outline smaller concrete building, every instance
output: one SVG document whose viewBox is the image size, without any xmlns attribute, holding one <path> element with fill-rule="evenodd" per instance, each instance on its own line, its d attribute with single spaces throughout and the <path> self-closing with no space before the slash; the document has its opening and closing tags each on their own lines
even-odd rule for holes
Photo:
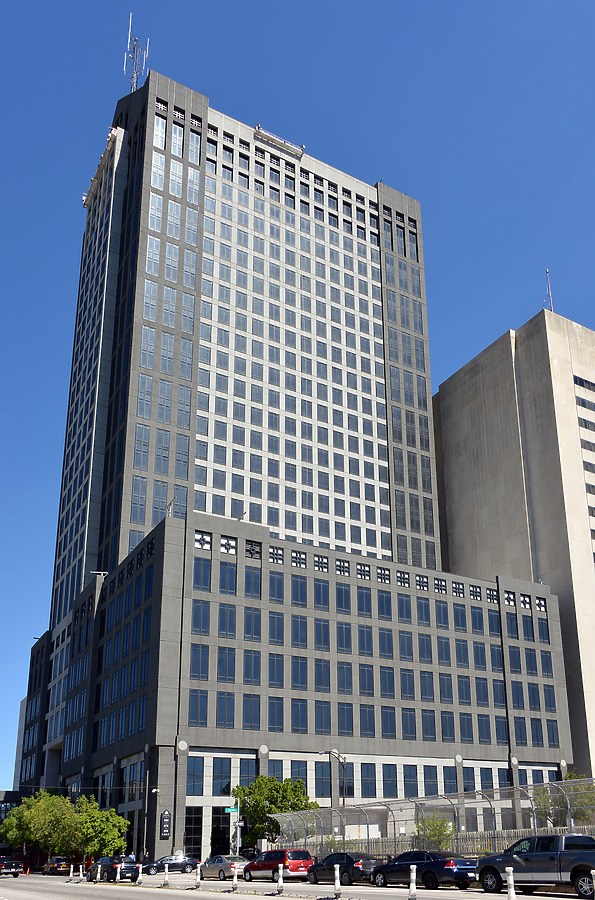
<svg viewBox="0 0 595 900">
<path fill-rule="evenodd" d="M 516 331 L 509 331 L 443 384 L 434 400 L 442 515 L 442 538 L 449 571 L 471 575 L 488 570 L 547 584 L 559 596 L 575 763 L 578 771 L 590 775 L 595 771 L 595 564 L 595 332 L 545 309 Z"/>
</svg>

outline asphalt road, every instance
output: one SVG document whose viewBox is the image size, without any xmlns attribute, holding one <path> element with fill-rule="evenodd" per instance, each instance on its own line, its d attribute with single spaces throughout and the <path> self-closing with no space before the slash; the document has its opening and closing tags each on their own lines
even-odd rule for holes
<svg viewBox="0 0 595 900">
<path fill-rule="evenodd" d="M 93 897 L 97 900 L 132 900 L 132 897 L 154 896 L 155 889 L 164 889 L 172 891 L 192 891 L 195 886 L 195 875 L 175 874 L 170 875 L 169 888 L 163 886 L 163 875 L 144 876 L 142 886 L 125 883 L 120 885 L 87 883 L 76 878 L 71 882 L 60 876 L 23 875 L 18 878 L 4 877 L 0 879 L 0 900 L 89 900 Z M 408 900 L 408 889 L 404 886 L 381 889 L 366 883 L 341 888 L 341 900 Z M 335 900 L 333 884 L 312 885 L 302 882 L 285 882 L 282 897 L 291 900 Z M 417 886 L 417 900 L 470 900 L 480 900 L 484 893 L 476 886 L 464 891 L 442 887 L 434 892 Z M 257 897 L 274 899 L 278 897 L 276 887 L 268 881 L 253 881 L 248 884 L 240 879 L 237 892 L 239 900 Z M 231 881 L 221 882 L 210 880 L 202 881 L 198 892 L 202 894 L 205 900 L 231 900 L 233 894 Z M 565 898 L 575 895 L 568 892 L 536 892 L 534 897 Z M 506 890 L 500 894 L 501 900 L 506 900 Z"/>
</svg>

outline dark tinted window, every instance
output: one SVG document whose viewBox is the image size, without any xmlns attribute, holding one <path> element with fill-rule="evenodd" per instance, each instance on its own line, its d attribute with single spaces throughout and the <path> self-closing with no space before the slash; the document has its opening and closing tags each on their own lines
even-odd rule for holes
<svg viewBox="0 0 595 900">
<path fill-rule="evenodd" d="M 307 860 L 311 859 L 311 854 L 307 851 L 291 851 L 287 853 L 287 858 L 291 860 Z"/>
<path fill-rule="evenodd" d="M 591 849 L 595 848 L 595 840 L 593 837 L 586 835 L 574 835 L 566 837 L 564 844 L 564 848 L 567 850 L 578 850 L 587 848 Z"/>
<path fill-rule="evenodd" d="M 555 839 L 553 835 L 548 837 L 540 837 L 536 838 L 535 848 L 535 852 L 548 852 L 554 850 Z M 566 846 L 567 849 L 573 849 L 568 847 L 568 843 L 567 841 Z"/>
</svg>

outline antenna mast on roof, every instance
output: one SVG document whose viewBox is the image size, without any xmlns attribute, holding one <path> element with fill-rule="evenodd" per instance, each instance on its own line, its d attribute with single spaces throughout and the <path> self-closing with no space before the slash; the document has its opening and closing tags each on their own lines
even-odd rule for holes
<svg viewBox="0 0 595 900">
<path fill-rule="evenodd" d="M 129 79 L 131 84 L 130 88 L 130 92 L 134 92 L 138 87 L 139 78 L 144 72 L 149 50 L 149 39 L 147 39 L 147 45 L 145 50 L 142 50 L 139 39 L 132 35 L 132 13 L 130 13 L 129 25 L 128 44 L 124 59 L 124 71 L 125 77 Z"/>
<path fill-rule="evenodd" d="M 553 303 L 550 283 L 549 274 L 549 269 L 546 268 L 546 275 L 548 294 L 550 309 L 553 313 Z"/>
</svg>

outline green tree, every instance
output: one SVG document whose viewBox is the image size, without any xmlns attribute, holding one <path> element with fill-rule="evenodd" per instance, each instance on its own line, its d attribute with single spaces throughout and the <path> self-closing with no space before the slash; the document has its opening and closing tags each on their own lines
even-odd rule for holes
<svg viewBox="0 0 595 900">
<path fill-rule="evenodd" d="M 30 807 L 34 804 L 35 800 L 32 796 L 22 800 L 21 804 L 10 811 L 0 825 L 0 835 L 6 843 L 14 847 L 22 847 L 33 842 L 31 831 L 28 819 L 28 814 Z"/>
<path fill-rule="evenodd" d="M 54 854 L 65 855 L 71 852 L 74 821 L 74 807 L 68 798 L 41 790 L 34 797 L 23 800 L 20 806 L 10 811 L 2 826 L 2 835 L 9 843 L 18 845 L 35 843 L 50 856 Z"/>
<path fill-rule="evenodd" d="M 0 833 L 6 842 L 14 846 L 35 844 L 49 856 L 54 854 L 70 856 L 74 855 L 93 856 L 116 854 L 125 848 L 125 834 L 129 824 L 127 820 L 116 814 L 115 810 L 99 810 L 96 800 L 80 795 L 75 804 L 68 798 L 41 790 L 34 797 L 26 798 L 7 815 L 0 829 Z"/>
<path fill-rule="evenodd" d="M 426 816 L 424 820 L 419 820 L 416 824 L 417 834 L 424 842 L 424 849 L 433 850 L 439 850 L 450 844 L 453 834 L 453 827 L 450 818 L 436 814 L 431 816 Z"/>
<path fill-rule="evenodd" d="M 100 810 L 94 797 L 89 798 L 80 794 L 74 807 L 75 815 L 76 849 L 81 855 L 96 857 L 106 855 L 116 855 L 124 851 L 126 842 L 125 837 L 129 824 L 128 820 L 118 815 L 114 809 Z"/>
<path fill-rule="evenodd" d="M 280 783 L 275 777 L 259 775 L 254 782 L 246 786 L 236 786 L 232 792 L 234 798 L 239 799 L 241 815 L 249 821 L 249 826 L 244 833 L 244 841 L 251 844 L 263 838 L 274 842 L 280 831 L 279 823 L 271 815 L 277 813 L 318 808 L 318 803 L 310 801 L 305 791 L 304 783 L 299 779 L 294 782 L 289 778 Z"/>
<path fill-rule="evenodd" d="M 576 773 L 566 772 L 560 789 L 553 784 L 549 784 L 534 788 L 533 795 L 536 816 L 547 819 L 553 826 L 560 827 L 568 826 L 568 804 L 570 805 L 570 818 L 576 822 L 587 823 L 593 821 L 595 814 L 595 785 L 591 779 Z M 566 798 L 564 794 L 568 796 L 568 803 Z"/>
</svg>

